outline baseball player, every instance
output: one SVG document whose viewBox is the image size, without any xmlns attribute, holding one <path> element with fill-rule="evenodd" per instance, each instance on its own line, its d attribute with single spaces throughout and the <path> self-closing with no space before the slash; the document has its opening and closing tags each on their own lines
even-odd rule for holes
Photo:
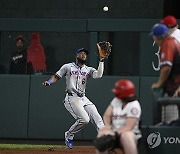
<svg viewBox="0 0 180 154">
<path fill-rule="evenodd" d="M 168 27 L 170 35 L 173 37 L 180 43 L 180 30 L 177 28 L 180 26 L 178 26 L 176 18 L 173 16 L 168 16 L 164 17 L 161 21 L 161 23 L 166 25 Z"/>
<path fill-rule="evenodd" d="M 100 60 L 99 65 L 97 71 L 94 67 L 89 67 L 85 65 L 89 51 L 83 48 L 79 48 L 76 52 L 76 61 L 71 63 L 65 64 L 47 81 L 44 82 L 43 85 L 48 86 L 54 83 L 64 76 L 66 79 L 66 96 L 64 102 L 65 107 L 71 114 L 76 120 L 76 122 L 70 127 L 68 131 L 65 132 L 65 143 L 67 147 L 72 148 L 73 146 L 73 140 L 75 133 L 79 132 L 83 127 L 91 121 L 95 126 L 97 130 L 105 126 L 102 119 L 100 115 L 97 110 L 96 106 L 85 96 L 86 84 L 89 77 L 91 77 L 95 79 L 97 78 L 101 78 L 103 74 L 104 68 L 104 61 L 105 57 L 102 56 L 100 52 L 105 53 L 105 50 L 102 50 L 98 43 L 97 45 L 100 55 Z M 109 45 L 107 42 L 107 46 L 106 51 L 110 50 L 109 49 Z"/>
<path fill-rule="evenodd" d="M 141 113 L 141 108 L 139 103 L 135 96 L 135 88 L 133 83 L 129 80 L 124 79 L 116 82 L 113 91 L 115 97 L 105 111 L 103 119 L 105 124 L 105 127 L 99 130 L 97 137 L 97 140 L 95 140 L 95 146 L 97 149 L 97 153 L 104 153 L 102 154 L 108 153 L 109 148 L 113 149 L 117 147 L 122 147 L 125 153 L 126 154 L 137 154 L 137 146 L 136 146 L 138 141 L 141 137 L 141 133 L 139 129 L 139 121 Z M 105 143 L 106 141 L 105 136 L 107 136 L 107 141 L 110 141 L 110 143 Z M 116 136 L 115 140 L 110 136 Z M 103 141 L 104 147 L 102 147 L 102 143 Z M 104 138 L 102 142 L 101 137 Z M 115 143 L 114 145 L 113 141 L 113 139 Z"/>
</svg>

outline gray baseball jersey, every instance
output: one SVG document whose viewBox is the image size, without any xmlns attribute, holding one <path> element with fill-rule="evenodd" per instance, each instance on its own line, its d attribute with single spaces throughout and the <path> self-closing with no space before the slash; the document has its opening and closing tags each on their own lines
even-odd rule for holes
<svg viewBox="0 0 180 154">
<path fill-rule="evenodd" d="M 95 68 L 84 65 L 80 67 L 73 62 L 73 63 L 64 64 L 60 69 L 60 70 L 56 72 L 56 76 L 60 77 L 61 79 L 64 75 L 66 79 L 66 89 L 67 93 L 64 102 L 65 107 L 71 114 L 76 120 L 76 122 L 70 127 L 68 131 L 65 132 L 65 139 L 71 139 L 71 141 L 74 137 L 74 134 L 78 132 L 90 121 L 93 123 L 97 130 L 105 126 L 104 125 L 102 118 L 98 112 L 96 106 L 85 96 L 86 84 L 89 77 L 98 78 L 102 77 L 104 68 L 104 62 L 100 62 L 97 71 Z"/>
<path fill-rule="evenodd" d="M 73 92 L 71 93 L 76 93 L 85 94 L 87 80 L 89 77 L 98 78 L 102 77 L 104 67 L 104 63 L 102 62 L 99 63 L 99 66 L 97 71 L 94 67 L 89 67 L 85 65 L 82 67 L 80 67 L 73 62 L 72 63 L 64 64 L 56 73 L 57 76 L 61 78 L 64 76 L 65 76 L 66 80 L 66 91 Z"/>
</svg>

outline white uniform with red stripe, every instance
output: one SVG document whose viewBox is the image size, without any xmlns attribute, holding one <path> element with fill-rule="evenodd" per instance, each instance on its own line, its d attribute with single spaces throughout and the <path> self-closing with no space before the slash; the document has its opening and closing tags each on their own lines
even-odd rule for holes
<svg viewBox="0 0 180 154">
<path fill-rule="evenodd" d="M 109 104 L 113 107 L 112 120 L 112 129 L 113 131 L 117 131 L 120 128 L 124 126 L 125 126 L 127 118 L 132 117 L 137 118 L 138 120 L 138 121 L 135 126 L 132 130 L 135 135 L 139 137 L 137 138 L 141 137 L 141 133 L 139 129 L 139 121 L 141 113 L 141 108 L 139 102 L 137 100 L 127 103 L 125 107 L 122 110 L 122 101 L 120 99 L 116 98 L 114 98 L 111 102 L 111 104 Z"/>
<path fill-rule="evenodd" d="M 64 75 L 66 79 L 66 89 L 67 93 L 64 102 L 64 104 L 66 108 L 76 120 L 76 121 L 65 134 L 66 141 L 68 139 L 73 139 L 75 133 L 79 132 L 83 127 L 86 124 L 90 121 L 94 124 L 97 129 L 104 127 L 104 124 L 102 119 L 100 115 L 97 110 L 96 106 L 85 96 L 86 84 L 89 77 L 95 78 L 99 78 L 102 77 L 104 68 L 104 62 L 100 62 L 97 71 L 95 68 L 84 65 L 80 67 L 74 63 L 69 63 L 62 66 L 59 71 L 56 72 L 56 76 L 60 77 L 61 79 Z"/>
<path fill-rule="evenodd" d="M 180 29 L 177 29 L 173 31 L 170 35 L 173 37 L 180 43 Z"/>
</svg>

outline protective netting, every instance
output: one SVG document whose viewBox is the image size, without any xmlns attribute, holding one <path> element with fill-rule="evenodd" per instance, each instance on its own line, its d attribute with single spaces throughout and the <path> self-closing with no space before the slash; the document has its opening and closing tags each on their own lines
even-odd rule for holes
<svg viewBox="0 0 180 154">
<path fill-rule="evenodd" d="M 109 40 L 113 46 L 112 48 L 112 52 L 109 58 L 105 63 L 105 68 L 104 75 L 139 75 L 139 57 L 140 53 L 139 48 L 140 33 L 136 32 L 98 32 L 98 41 Z M 44 73 L 48 74 L 52 74 L 60 68 L 64 64 L 75 60 L 75 51 L 79 48 L 83 47 L 89 50 L 90 48 L 90 32 L 40 32 L 40 40 L 41 44 L 44 49 L 45 56 L 46 60 L 46 65 L 47 69 Z M 22 35 L 25 39 L 24 48 L 26 49 L 30 46 L 31 42 L 31 37 L 32 32 L 20 32 L 14 31 L 8 32 L 2 31 L 0 39 L 0 74 L 5 74 L 9 73 L 11 59 L 12 53 L 16 51 L 17 47 L 16 46 L 16 39 L 18 35 Z M 95 53 L 98 57 L 98 53 L 93 52 L 94 55 Z M 89 59 L 86 64 L 89 65 Z"/>
</svg>

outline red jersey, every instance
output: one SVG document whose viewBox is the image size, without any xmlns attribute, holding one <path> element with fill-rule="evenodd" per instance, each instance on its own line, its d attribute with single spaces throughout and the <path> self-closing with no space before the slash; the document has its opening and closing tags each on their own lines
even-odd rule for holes
<svg viewBox="0 0 180 154">
<path fill-rule="evenodd" d="M 171 72 L 167 80 L 164 85 L 164 91 L 170 96 L 172 96 L 177 88 L 180 86 L 180 43 L 178 43 L 176 39 L 172 37 L 167 37 L 163 42 L 161 46 L 160 55 L 160 67 L 162 67 L 166 65 L 171 66 L 172 68 Z"/>
</svg>

